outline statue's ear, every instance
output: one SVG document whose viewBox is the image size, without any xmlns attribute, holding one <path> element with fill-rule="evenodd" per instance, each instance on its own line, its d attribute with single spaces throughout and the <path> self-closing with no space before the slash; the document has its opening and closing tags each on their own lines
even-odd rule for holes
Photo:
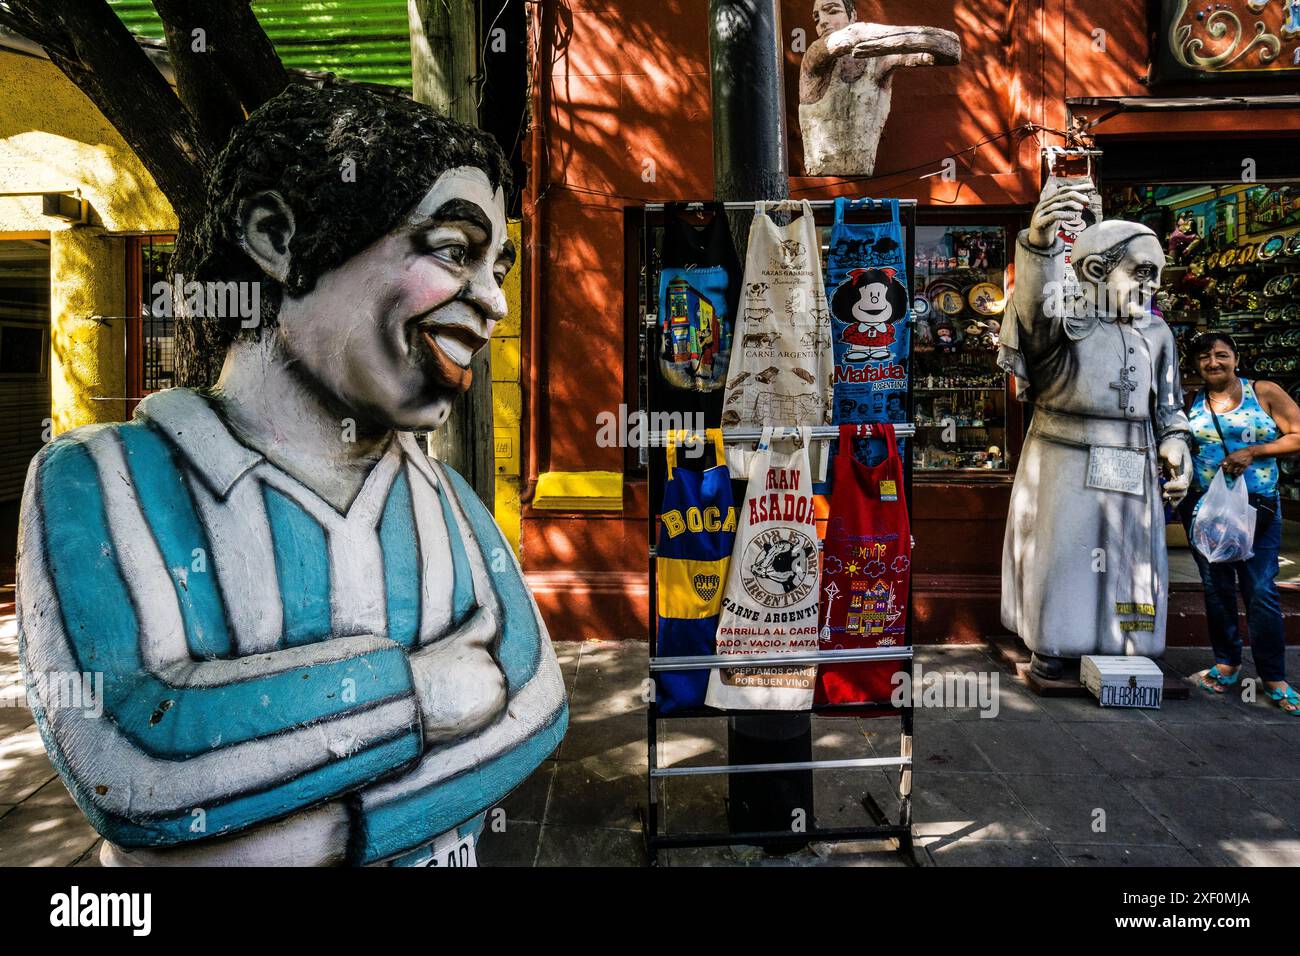
<svg viewBox="0 0 1300 956">
<path fill-rule="evenodd" d="M 1108 276 L 1106 264 L 1102 256 L 1094 254 L 1086 257 L 1077 264 L 1077 268 L 1082 277 L 1092 282 L 1097 283 L 1105 282 Z"/>
<path fill-rule="evenodd" d="M 295 223 L 292 211 L 281 195 L 275 191 L 264 191 L 240 200 L 238 210 L 239 237 L 241 248 L 270 276 L 283 283 L 289 273 L 290 259 L 289 246 L 295 230 Z"/>
</svg>

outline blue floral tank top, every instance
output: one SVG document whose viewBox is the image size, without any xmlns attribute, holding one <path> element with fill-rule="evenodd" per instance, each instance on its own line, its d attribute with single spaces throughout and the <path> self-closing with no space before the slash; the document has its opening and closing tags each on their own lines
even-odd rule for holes
<svg viewBox="0 0 1300 956">
<path fill-rule="evenodd" d="M 1197 444 L 1194 461 L 1197 484 L 1201 492 L 1206 491 L 1226 455 L 1250 445 L 1272 442 L 1281 437 L 1281 429 L 1259 402 L 1251 381 L 1242 378 L 1242 398 L 1237 408 L 1225 413 L 1219 411 L 1218 418 L 1227 446 L 1220 440 L 1204 389 L 1197 393 L 1189 415 L 1190 425 Z M 1248 492 L 1268 497 L 1276 495 L 1279 477 L 1277 457 L 1260 457 L 1245 472 Z"/>
</svg>

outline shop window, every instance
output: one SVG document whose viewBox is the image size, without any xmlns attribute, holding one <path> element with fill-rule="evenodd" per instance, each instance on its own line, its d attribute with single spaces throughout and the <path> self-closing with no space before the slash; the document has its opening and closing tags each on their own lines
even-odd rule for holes
<svg viewBox="0 0 1300 956">
<path fill-rule="evenodd" d="M 127 245 L 128 391 L 131 399 L 129 413 L 140 399 L 148 394 L 175 386 L 175 320 L 159 304 L 159 296 L 155 289 L 156 284 L 171 281 L 171 264 L 174 251 L 174 236 L 132 236 Z"/>
<path fill-rule="evenodd" d="M 1188 345 L 1197 334 L 1209 330 L 1230 331 L 1240 350 L 1239 372 L 1247 378 L 1272 380 L 1300 401 L 1300 251 L 1300 182 L 1240 183 L 1134 182 L 1106 184 L 1103 193 L 1107 217 L 1142 222 L 1156 231 L 1166 248 L 1167 261 L 1156 303 L 1178 342 L 1183 389 L 1189 394 L 1202 387 L 1194 356 L 1188 355 Z M 1300 462 L 1282 458 L 1280 490 L 1284 498 L 1300 501 Z"/>
</svg>

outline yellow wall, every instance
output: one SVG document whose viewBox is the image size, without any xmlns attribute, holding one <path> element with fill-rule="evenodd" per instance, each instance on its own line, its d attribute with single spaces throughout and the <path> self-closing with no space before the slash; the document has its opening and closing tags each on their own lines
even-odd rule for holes
<svg viewBox="0 0 1300 956">
<path fill-rule="evenodd" d="M 123 402 L 95 400 L 125 396 L 125 323 L 119 318 L 97 323 L 91 315 L 120 317 L 124 311 L 125 240 L 111 236 L 111 232 L 175 231 L 176 218 L 154 181 L 124 141 L 87 98 L 49 61 L 2 49 L 0 54 L 0 193 L 78 191 L 89 204 L 89 222 L 83 226 L 41 215 L 41 196 L 0 196 L 0 238 L 48 235 L 51 242 L 51 412 L 55 434 L 83 424 L 123 419 Z"/>
<path fill-rule="evenodd" d="M 520 482 L 522 400 L 520 370 L 522 259 L 521 253 L 518 265 L 509 273 L 504 286 L 508 307 L 508 316 L 495 327 L 490 345 L 491 355 L 495 466 L 495 518 L 518 556 L 520 552 L 521 517 Z M 517 249 L 521 250 L 521 223 L 512 220 L 508 225 L 508 232 Z"/>
</svg>

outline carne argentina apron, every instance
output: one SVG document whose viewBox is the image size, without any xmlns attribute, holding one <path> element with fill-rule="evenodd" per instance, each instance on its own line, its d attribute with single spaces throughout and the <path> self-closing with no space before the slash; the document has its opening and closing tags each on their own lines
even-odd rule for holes
<svg viewBox="0 0 1300 956">
<path fill-rule="evenodd" d="M 834 360 L 833 423 L 907 422 L 906 396 L 910 342 L 910 297 L 907 286 L 906 261 L 897 200 L 858 200 L 851 203 L 843 197 L 837 198 L 827 261 L 826 288 L 829 294 Z M 850 224 L 843 221 L 846 208 L 865 205 L 869 208 L 884 207 L 890 218 L 883 223 Z"/>
<path fill-rule="evenodd" d="M 656 651 L 657 657 L 713 655 L 720 607 L 736 530 L 736 518 L 721 432 L 713 428 L 705 433 L 716 451 L 716 465 L 701 472 L 676 467 L 677 444 L 684 433 L 669 431 L 666 439 L 667 469 L 656 550 L 656 574 L 658 625 Z M 708 679 L 708 670 L 663 672 L 657 676 L 657 702 L 661 714 L 703 705 Z"/>
<path fill-rule="evenodd" d="M 773 451 L 773 429 L 765 428 L 752 462 L 746 498 L 738 517 L 738 528 L 723 597 L 716 642 L 717 654 L 762 655 L 817 650 L 818 555 L 808 453 L 811 429 L 799 428 L 797 438 L 780 440 L 777 444 L 798 446 L 789 451 Z M 705 703 L 719 709 L 805 710 L 812 704 L 816 666 L 763 666 L 713 669 L 709 674 Z"/>
<path fill-rule="evenodd" d="M 821 271 L 819 240 L 811 204 L 805 202 L 755 203 L 755 213 L 749 237 L 733 350 L 721 422 L 724 427 L 804 426 L 830 423 L 831 365 L 829 317 Z M 802 211 L 784 227 L 777 226 L 768 214 L 769 206 Z"/>
<path fill-rule="evenodd" d="M 822 570 L 820 650 L 869 648 L 905 644 L 909 597 L 911 545 L 910 526 L 904 491 L 904 474 L 892 424 L 870 426 L 872 436 L 885 439 L 887 458 L 872 468 L 854 460 L 854 438 L 864 426 L 841 425 L 838 451 L 835 459 Z M 817 684 L 817 703 L 887 702 L 893 692 L 893 676 L 903 665 L 898 660 L 827 665 L 820 667 Z"/>
<path fill-rule="evenodd" d="M 738 298 L 739 267 L 722 203 L 704 203 L 705 211 L 713 214 L 711 222 L 699 231 L 684 220 L 685 204 L 669 203 L 665 208 L 665 224 L 658 295 L 660 373 L 665 382 L 674 388 L 707 392 L 725 387 L 731 350 L 735 305 Z"/>
</svg>

